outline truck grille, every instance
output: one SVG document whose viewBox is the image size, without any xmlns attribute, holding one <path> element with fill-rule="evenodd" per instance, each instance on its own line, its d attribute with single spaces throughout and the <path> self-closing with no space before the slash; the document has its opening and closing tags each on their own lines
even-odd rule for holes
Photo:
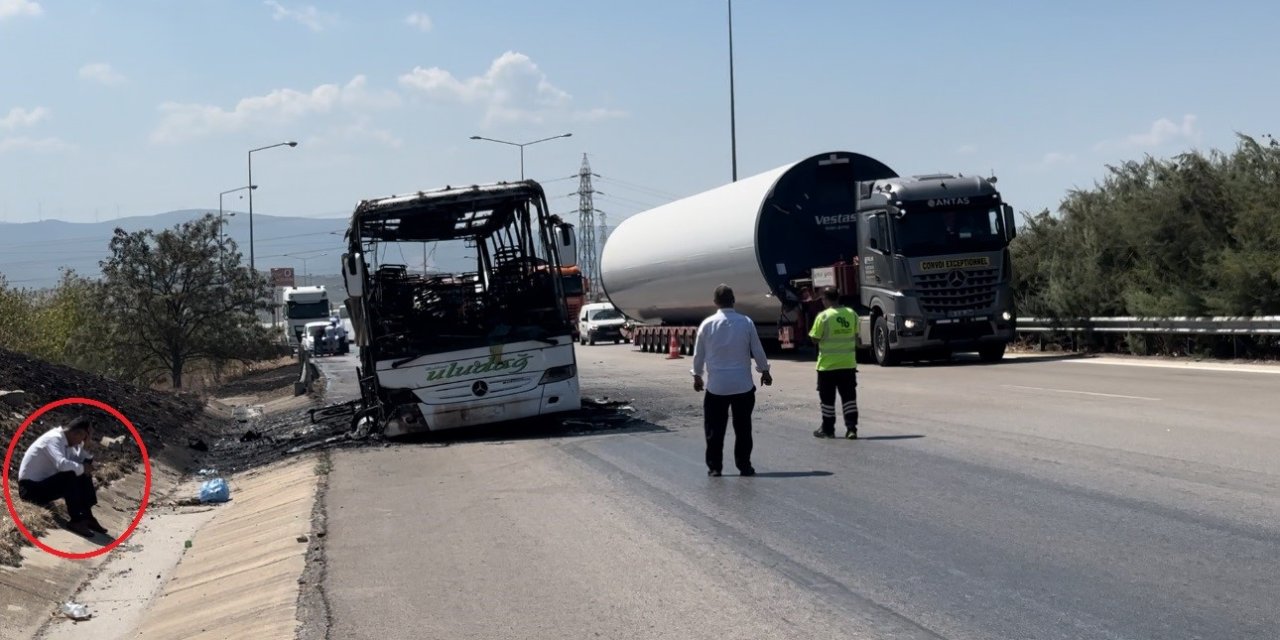
<svg viewBox="0 0 1280 640">
<path fill-rule="evenodd" d="M 924 313 L 944 313 L 960 311 L 974 311 L 989 308 L 995 303 L 999 273 L 999 269 L 981 269 L 979 270 L 958 270 L 939 273 L 916 275 L 914 279 Z"/>
</svg>

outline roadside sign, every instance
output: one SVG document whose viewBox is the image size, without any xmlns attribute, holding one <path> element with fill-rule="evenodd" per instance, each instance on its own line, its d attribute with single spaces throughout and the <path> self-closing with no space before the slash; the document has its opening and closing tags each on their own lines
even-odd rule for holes
<svg viewBox="0 0 1280 640">
<path fill-rule="evenodd" d="M 277 287 L 290 287 L 294 286 L 294 268 L 272 268 L 270 271 L 271 285 Z"/>
</svg>

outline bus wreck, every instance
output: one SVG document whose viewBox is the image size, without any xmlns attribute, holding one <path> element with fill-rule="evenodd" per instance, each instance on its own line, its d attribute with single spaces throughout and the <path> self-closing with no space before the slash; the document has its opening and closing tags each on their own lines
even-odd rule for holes
<svg viewBox="0 0 1280 640">
<path fill-rule="evenodd" d="M 359 348 L 361 403 L 354 420 L 357 430 L 395 436 L 514 420 L 578 410 L 581 404 L 570 318 L 559 270 L 577 263 L 573 226 L 549 214 L 544 191 L 536 181 L 527 181 L 442 189 L 362 201 L 355 209 L 347 235 L 348 249 L 341 259 L 348 296 L 346 303 Z M 439 273 L 428 266 L 426 244 L 438 249 L 447 244 L 466 253 L 464 268 Z M 386 260 L 407 256 L 424 256 L 420 269 Z"/>
</svg>

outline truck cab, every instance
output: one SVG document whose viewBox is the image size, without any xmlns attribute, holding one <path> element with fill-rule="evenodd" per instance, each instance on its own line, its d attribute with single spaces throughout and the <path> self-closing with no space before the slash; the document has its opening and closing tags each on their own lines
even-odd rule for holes
<svg viewBox="0 0 1280 640">
<path fill-rule="evenodd" d="M 876 362 L 893 365 L 903 353 L 977 351 L 983 361 L 998 361 L 1014 337 L 1016 316 L 1011 285 L 1012 266 L 1008 246 L 1016 231 L 1012 207 L 1003 202 L 991 179 L 938 174 L 860 183 L 858 207 L 859 243 L 856 303 L 867 319 L 860 328 L 860 341 L 870 345 Z"/>
<path fill-rule="evenodd" d="M 301 345 L 307 323 L 323 321 L 327 322 L 330 317 L 330 305 L 326 289 L 322 286 L 305 286 L 303 287 L 290 287 L 283 290 L 282 295 L 288 335 L 292 345 L 297 346 Z"/>
</svg>

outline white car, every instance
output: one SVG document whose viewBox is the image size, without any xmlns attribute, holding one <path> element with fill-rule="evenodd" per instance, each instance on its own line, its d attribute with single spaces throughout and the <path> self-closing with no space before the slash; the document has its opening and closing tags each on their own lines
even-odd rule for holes
<svg viewBox="0 0 1280 640">
<path fill-rule="evenodd" d="M 616 344 L 624 341 L 621 330 L 626 321 L 624 316 L 610 303 L 594 303 L 583 306 L 578 316 L 579 338 L 580 343 L 584 345 L 594 345 L 598 341 L 612 341 Z"/>
<path fill-rule="evenodd" d="M 312 322 L 305 325 L 302 344 L 302 348 L 317 356 L 325 355 L 346 354 L 349 350 L 349 344 L 342 334 L 341 329 L 328 322 Z"/>
</svg>

